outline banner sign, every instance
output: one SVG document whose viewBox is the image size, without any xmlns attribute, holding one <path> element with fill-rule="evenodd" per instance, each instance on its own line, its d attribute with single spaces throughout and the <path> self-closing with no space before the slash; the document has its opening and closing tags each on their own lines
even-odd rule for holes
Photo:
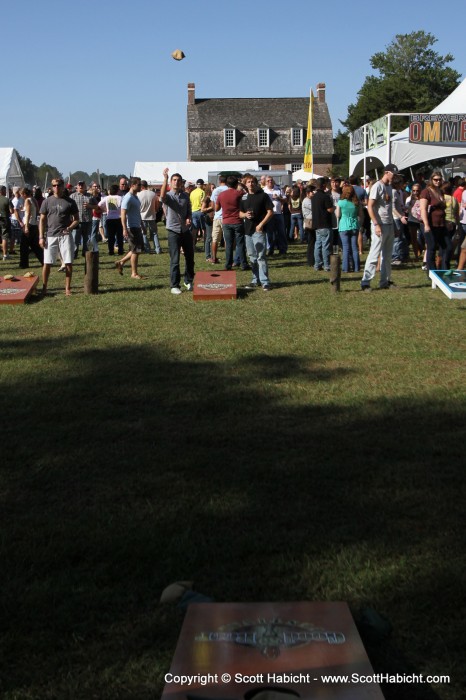
<svg viewBox="0 0 466 700">
<path fill-rule="evenodd" d="M 372 122 L 367 125 L 367 150 L 369 151 L 387 144 L 388 140 L 388 116 L 384 116 Z"/>
<path fill-rule="evenodd" d="M 314 97 L 311 89 L 310 95 L 310 99 L 308 117 L 308 121 L 307 138 L 305 146 L 304 160 L 303 171 L 313 173 L 313 143 L 312 136 L 313 114 L 313 103 Z"/>
<path fill-rule="evenodd" d="M 466 145 L 466 114 L 410 114 L 409 135 L 409 143 L 440 145 Z"/>
<path fill-rule="evenodd" d="M 364 142 L 364 127 L 359 128 L 350 134 L 350 143 L 351 155 L 358 155 L 386 145 L 388 141 L 388 116 L 386 115 L 366 125 L 366 149 Z"/>
<path fill-rule="evenodd" d="M 360 154 L 364 152 L 364 126 L 356 130 L 350 134 L 350 147 L 351 155 L 356 155 Z"/>
</svg>

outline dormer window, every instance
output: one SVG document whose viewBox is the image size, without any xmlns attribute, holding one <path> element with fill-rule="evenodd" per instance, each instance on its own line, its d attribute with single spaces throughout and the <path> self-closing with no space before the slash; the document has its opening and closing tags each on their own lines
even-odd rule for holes
<svg viewBox="0 0 466 700">
<path fill-rule="evenodd" d="M 293 147 L 301 147 L 304 145 L 303 128 L 301 127 L 293 127 L 291 130 L 291 143 Z"/>
<path fill-rule="evenodd" d="M 236 147 L 236 130 L 233 128 L 225 128 L 224 131 L 224 146 L 227 148 Z"/>
<path fill-rule="evenodd" d="M 271 131 L 267 128 L 259 128 L 258 131 L 258 146 L 261 147 L 268 147 L 270 142 L 269 135 L 269 131 Z"/>
</svg>

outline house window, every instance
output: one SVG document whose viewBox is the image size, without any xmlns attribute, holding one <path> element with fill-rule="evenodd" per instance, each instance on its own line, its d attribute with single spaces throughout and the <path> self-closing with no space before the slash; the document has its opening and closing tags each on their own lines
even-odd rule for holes
<svg viewBox="0 0 466 700">
<path fill-rule="evenodd" d="M 291 171 L 294 172 L 295 172 L 299 170 L 303 167 L 303 164 L 301 163 L 292 163 L 291 166 Z"/>
<path fill-rule="evenodd" d="M 236 145 L 236 138 L 235 129 L 233 128 L 227 128 L 225 129 L 224 130 L 224 143 L 225 147 L 235 147 Z"/>
<path fill-rule="evenodd" d="M 291 136 L 292 146 L 296 147 L 297 146 L 303 146 L 303 129 L 301 128 L 292 128 L 291 131 Z"/>
<path fill-rule="evenodd" d="M 258 131 L 258 146 L 261 147 L 268 147 L 269 145 L 269 129 L 267 128 L 259 128 Z"/>
</svg>

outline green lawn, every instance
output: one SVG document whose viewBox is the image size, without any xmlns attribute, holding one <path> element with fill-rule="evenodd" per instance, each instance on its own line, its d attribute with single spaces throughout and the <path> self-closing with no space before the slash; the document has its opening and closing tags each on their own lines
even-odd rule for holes
<svg viewBox="0 0 466 700">
<path fill-rule="evenodd" d="M 368 605 L 390 620 L 394 630 L 389 640 L 364 639 L 376 672 L 450 674 L 449 686 L 384 686 L 386 699 L 459 700 L 464 697 L 464 585 L 465 301 L 449 301 L 439 290 L 433 291 L 420 267 L 394 270 L 395 290 L 360 293 L 358 275 L 343 275 L 341 294 L 331 294 L 327 275 L 307 268 L 303 246 L 293 246 L 288 257 L 271 262 L 272 293 L 241 291 L 237 301 L 195 303 L 188 291 L 178 298 L 169 294 L 168 254 L 141 256 L 140 271 L 149 278 L 141 282 L 118 276 L 102 245 L 99 296 L 84 296 L 82 259 L 75 266 L 73 297 L 63 296 L 64 277 L 53 269 L 49 289 L 57 294 L 24 306 L 0 307 L 2 404 L 1 519 L 1 657 L 0 696 L 6 700 L 68 699 L 158 699 L 184 616 L 176 607 L 157 605 L 161 590 L 174 580 L 193 579 L 197 590 L 221 601 L 290 600 L 347 600 L 357 620 L 361 608 Z M 196 254 L 196 269 L 207 269 L 202 253 Z M 238 285 L 247 284 L 250 272 L 238 272 Z M 18 271 L 4 262 L 1 273 Z"/>
</svg>

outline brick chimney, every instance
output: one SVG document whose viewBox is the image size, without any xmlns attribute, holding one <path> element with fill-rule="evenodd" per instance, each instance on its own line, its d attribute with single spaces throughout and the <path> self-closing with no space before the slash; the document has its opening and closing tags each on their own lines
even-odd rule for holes
<svg viewBox="0 0 466 700">
<path fill-rule="evenodd" d="M 188 83 L 187 88 L 188 86 L 188 106 L 196 104 L 195 103 L 195 84 L 193 83 Z"/>
<path fill-rule="evenodd" d="M 325 93 L 326 88 L 326 84 L 324 83 L 321 83 L 317 84 L 317 97 L 319 102 L 324 102 L 325 104 L 326 98 L 326 91 Z"/>
</svg>

